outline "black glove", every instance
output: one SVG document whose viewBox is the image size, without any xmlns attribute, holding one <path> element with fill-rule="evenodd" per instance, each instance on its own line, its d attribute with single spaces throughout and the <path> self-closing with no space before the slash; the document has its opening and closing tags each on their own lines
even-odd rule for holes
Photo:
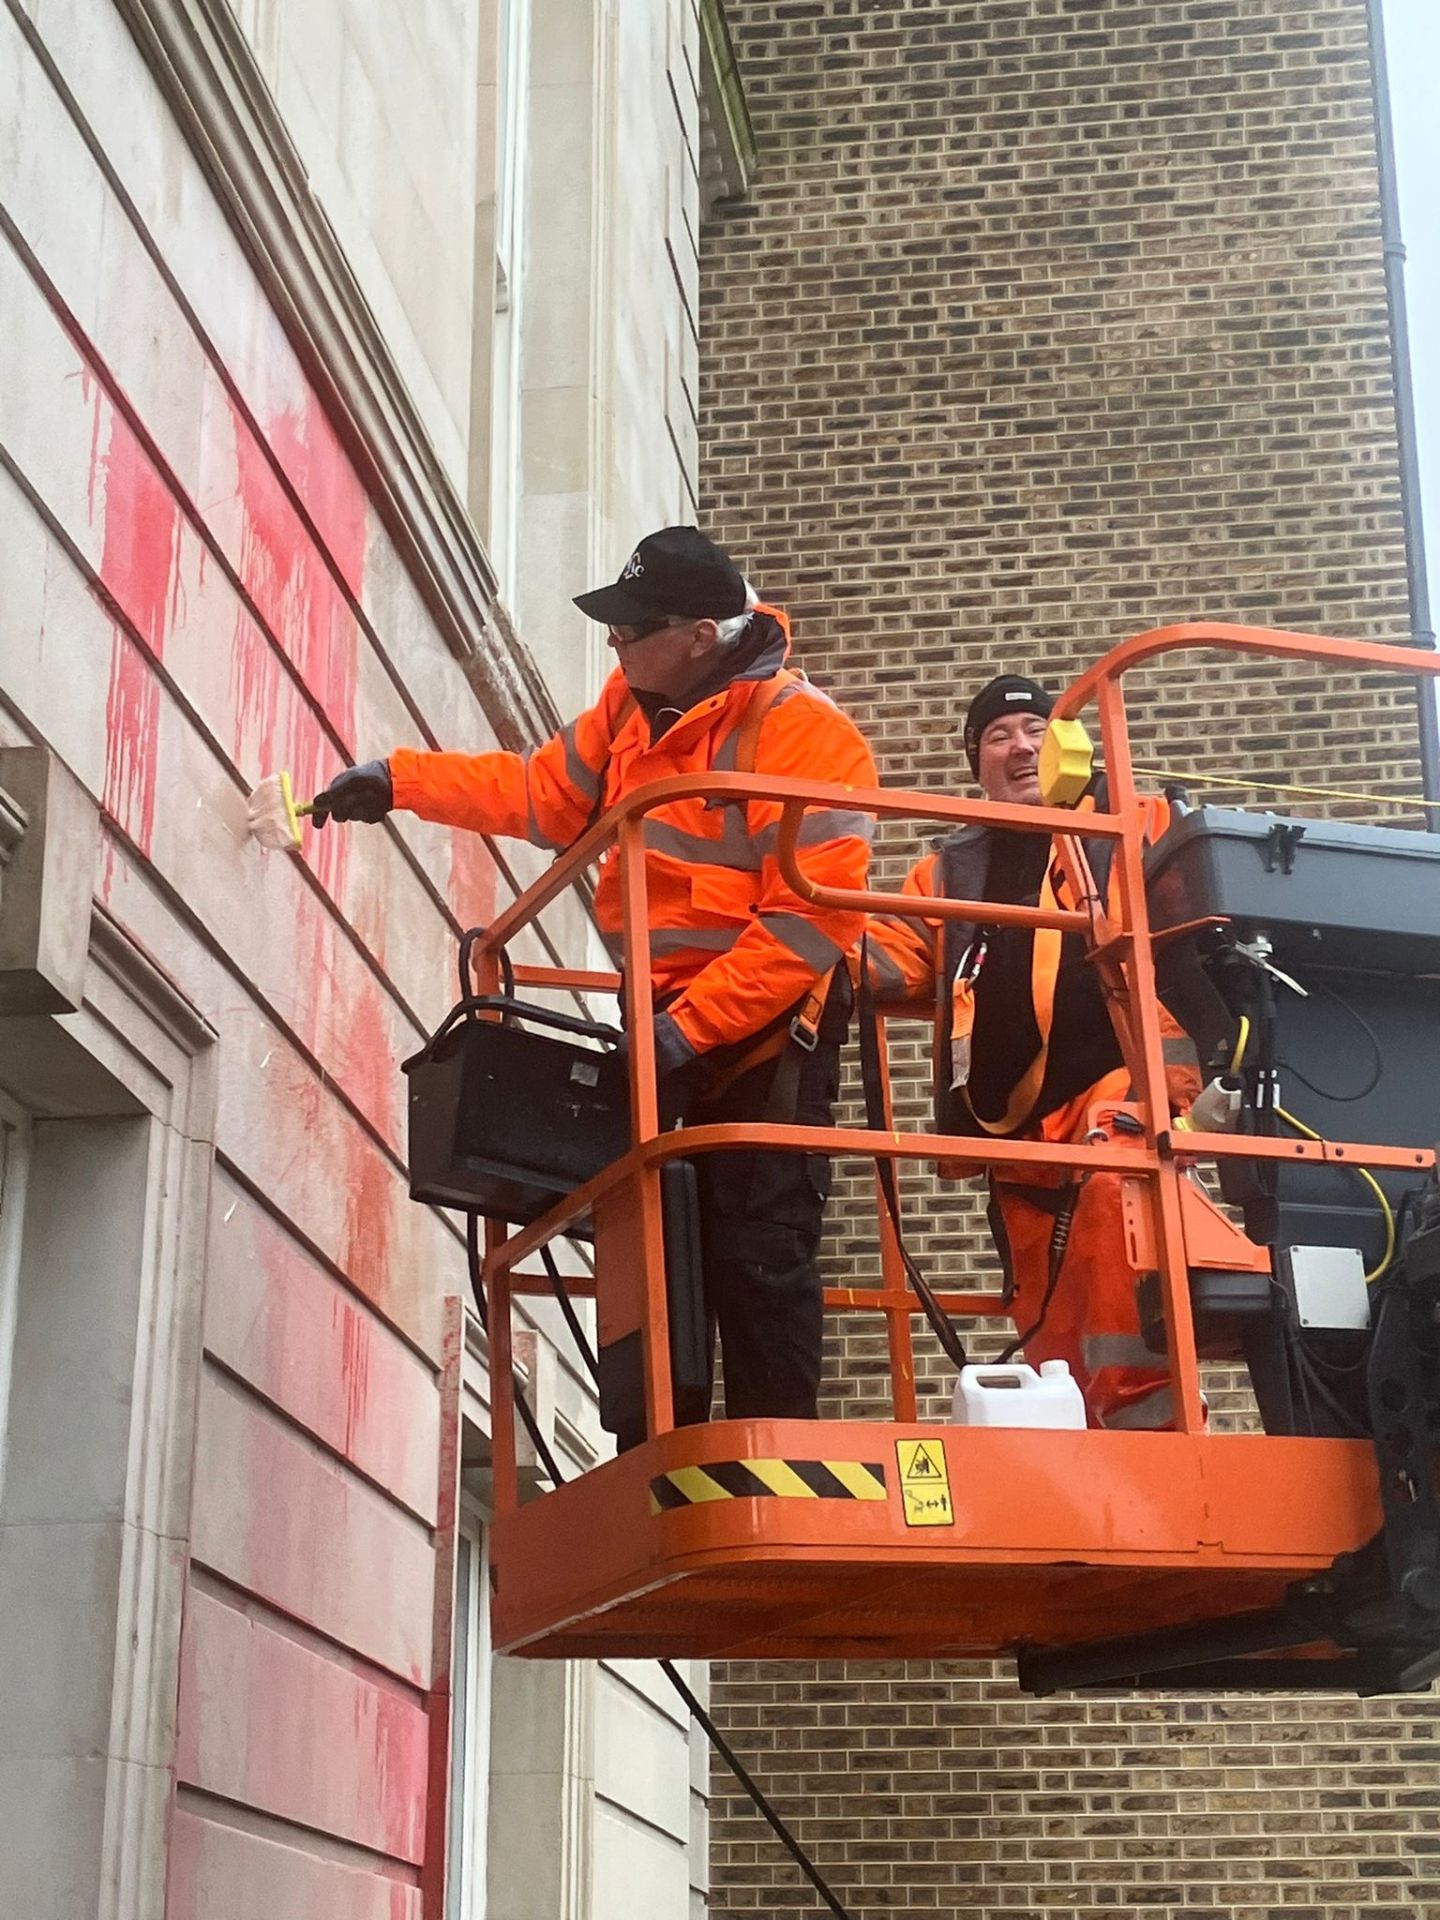
<svg viewBox="0 0 1440 1920">
<path fill-rule="evenodd" d="M 663 1131 L 679 1123 L 703 1087 L 707 1072 L 703 1054 L 699 1056 L 667 1013 L 659 1013 L 654 1017 L 655 1059 L 659 1122 Z M 627 1075 L 631 1038 L 626 1032 L 611 1052 Z"/>
<path fill-rule="evenodd" d="M 378 760 L 345 769 L 313 800 L 311 818 L 316 828 L 323 828 L 329 819 L 344 822 L 359 821 L 376 824 L 392 809 L 394 802 L 391 778 L 387 762 Z"/>
</svg>

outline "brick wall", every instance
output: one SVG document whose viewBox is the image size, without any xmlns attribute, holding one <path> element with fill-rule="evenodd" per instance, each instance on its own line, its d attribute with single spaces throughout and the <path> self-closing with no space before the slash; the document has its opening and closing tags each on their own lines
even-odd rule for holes
<svg viewBox="0 0 1440 1920">
<path fill-rule="evenodd" d="M 702 257 L 702 478 L 706 523 L 794 615 L 801 660 L 865 725 L 891 783 L 953 789 L 962 775 L 958 720 L 970 685 L 1005 666 L 1062 681 L 1117 638 L 1177 618 L 1206 616 L 1379 639 L 1406 637 L 1404 578 L 1363 0 L 1111 0 L 733 1 L 729 8 L 761 154 L 750 198 L 717 223 Z M 1257 1920 L 1284 1913 L 1440 1915 L 1440 1701 L 1030 1700 L 984 1668 L 734 1663 L 714 1676 L 729 1732 L 860 1914 L 1153 1912 Z M 1135 684 L 1138 759 L 1418 792 L 1411 688 L 1193 656 Z M 719 1774 L 713 1874 L 720 1913 L 810 1914 L 814 1901 Z M 909 1181 L 914 1247 L 931 1273 L 974 1280 L 992 1267 L 970 1196 Z M 836 1411 L 884 1410 L 884 1341 L 849 1325 L 833 1338 L 827 1366 Z M 865 1279 L 875 1267 L 864 1177 L 842 1168 L 829 1251 L 832 1272 Z M 902 1112 L 922 1115 L 921 1034 L 900 1037 Z M 888 833 L 880 870 L 898 878 L 915 840 Z M 1242 1398 L 1222 1382 L 1215 1406 L 1230 1415 Z"/>
</svg>

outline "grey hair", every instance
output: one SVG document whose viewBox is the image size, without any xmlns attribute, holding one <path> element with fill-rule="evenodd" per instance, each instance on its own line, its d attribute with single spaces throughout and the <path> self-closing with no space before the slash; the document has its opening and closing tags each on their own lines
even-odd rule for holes
<svg viewBox="0 0 1440 1920">
<path fill-rule="evenodd" d="M 759 596 L 750 582 L 745 580 L 746 612 L 717 622 L 717 646 L 727 647 L 735 645 L 751 625 L 753 609 L 758 605 Z"/>
</svg>

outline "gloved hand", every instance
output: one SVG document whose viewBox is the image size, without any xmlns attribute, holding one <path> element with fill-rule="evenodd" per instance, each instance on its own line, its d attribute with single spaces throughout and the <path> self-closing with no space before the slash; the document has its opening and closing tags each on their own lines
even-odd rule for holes
<svg viewBox="0 0 1440 1920">
<path fill-rule="evenodd" d="M 661 1129 L 668 1129 L 680 1120 L 703 1084 L 705 1075 L 704 1056 L 697 1054 L 668 1013 L 661 1012 L 654 1016 L 654 1035 L 658 1109 Z M 631 1037 L 626 1033 L 612 1053 L 627 1069 Z"/>
<path fill-rule="evenodd" d="M 313 800 L 311 818 L 316 828 L 323 828 L 331 818 L 341 822 L 361 821 L 376 824 L 394 807 L 393 789 L 388 764 L 381 759 L 344 769 Z"/>
</svg>

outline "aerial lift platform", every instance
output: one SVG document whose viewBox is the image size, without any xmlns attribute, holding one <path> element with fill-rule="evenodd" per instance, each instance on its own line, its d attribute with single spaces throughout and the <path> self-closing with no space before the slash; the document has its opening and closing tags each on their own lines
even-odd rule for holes
<svg viewBox="0 0 1440 1920">
<path fill-rule="evenodd" d="M 1210 649 L 1363 672 L 1438 673 L 1440 659 L 1404 648 L 1198 623 L 1144 634 L 1117 647 L 1060 696 L 1056 721 L 1097 707 L 1107 800 L 1082 818 L 1084 843 L 1112 843 L 1115 912 L 1093 884 L 1074 811 L 725 774 L 652 784 L 607 815 L 470 947 L 474 991 L 449 1022 L 498 1019 L 503 970 L 529 989 L 620 990 L 627 1006 L 632 1144 L 609 1164 L 520 1226 L 487 1221 L 484 1267 L 494 1403 L 493 1635 L 497 1649 L 541 1657 L 877 1659 L 1015 1657 L 1022 1685 L 1039 1692 L 1084 1685 L 1416 1689 L 1440 1672 L 1440 1389 L 1433 1358 L 1440 1283 L 1440 1205 L 1430 1207 L 1439 1121 L 1376 1128 L 1379 1140 L 1289 1137 L 1268 1112 L 1264 1060 L 1251 1132 L 1179 1131 L 1167 1105 L 1156 969 L 1171 955 L 1258 933 L 1207 898 L 1193 916 L 1153 924 L 1122 684 L 1126 671 L 1179 649 Z M 1173 1432 L 1047 1431 L 959 1426 L 919 1418 L 912 1327 L 917 1312 L 893 1222 L 880 1206 L 881 1284 L 827 1290 L 829 1313 L 879 1316 L 889 1341 L 890 1419 L 719 1421 L 674 1427 L 661 1170 L 672 1160 L 741 1145 L 954 1166 L 1118 1172 L 1126 1176 L 1135 1269 L 1158 1291 L 1175 1413 Z M 867 1128 L 713 1125 L 660 1130 L 652 1044 L 643 827 L 647 812 L 679 794 L 781 802 L 779 865 L 797 896 L 871 911 L 1055 928 L 1084 935 L 1104 984 L 1134 1091 L 1135 1137 L 1070 1146 Z M 1243 1237 L 1198 1193 L 1197 1162 L 1249 1180 L 1271 1196 L 1290 1168 L 1332 1179 L 1361 1167 L 1391 1195 L 1419 1193 L 1418 1214 L 1389 1239 L 1372 1328 L 1361 1336 L 1369 1412 L 1348 1429 L 1219 1433 L 1208 1428 L 1199 1354 L 1238 1351 L 1205 1330 L 1205 1275 L 1261 1276 L 1260 1293 L 1281 1289 L 1275 1249 Z M 527 1265 L 559 1235 L 594 1233 L 596 1277 L 568 1283 L 575 1294 L 599 1291 L 600 1325 L 639 1331 L 647 1439 L 562 1486 L 524 1488 L 518 1467 L 512 1305 L 553 1285 Z M 883 819 L 1052 833 L 1078 907 L 1068 911 L 822 889 L 804 873 L 802 826 L 807 808 L 841 806 Z M 613 841 L 624 889 L 625 977 L 507 966 L 505 947 Z M 1440 867 L 1418 866 L 1406 935 L 1440 953 Z M 1301 872 L 1293 824 L 1263 842 L 1268 871 Z M 995 1316 L 996 1293 L 940 1293 L 953 1321 Z M 1309 866 L 1329 892 L 1334 871 Z"/>
</svg>

